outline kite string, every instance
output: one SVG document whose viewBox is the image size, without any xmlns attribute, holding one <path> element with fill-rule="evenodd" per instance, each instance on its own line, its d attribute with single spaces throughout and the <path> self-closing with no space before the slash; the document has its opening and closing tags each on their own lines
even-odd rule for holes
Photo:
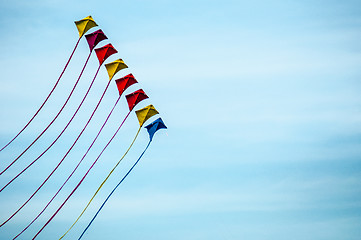
<svg viewBox="0 0 361 240">
<path fill-rule="evenodd" d="M 32 223 L 36 221 L 47 208 L 55 198 L 69 180 L 75 172 L 92 147 L 103 129 L 114 110 L 118 103 L 120 99 L 120 96 L 119 96 L 110 112 L 107 117 L 105 121 L 98 132 L 95 138 L 91 144 L 88 148 L 86 152 L 83 156 L 82 158 L 72 172 L 68 177 L 64 183 L 62 185 L 51 199 L 46 205 L 40 213 L 17 235 L 13 238 L 13 240 L 20 236 L 24 231 L 32 225 Z"/>
<path fill-rule="evenodd" d="M 80 104 L 71 118 L 68 122 L 67 124 L 54 141 L 49 145 L 47 149 L 46 149 L 34 160 L 18 174 L 9 182 L 0 190 L 0 192 L 3 190 L 24 172 L 31 166 L 47 152 L 56 142 L 62 135 L 70 124 L 79 110 L 88 94 L 92 86 L 100 68 L 100 65 L 88 89 Z M 0 226 L 1 228 L 1 224 Z"/>
<path fill-rule="evenodd" d="M 60 134 L 46 150 L 36 159 L 29 165 L 20 173 L 14 178 L 6 185 L 0 190 L 0 192 L 13 181 L 22 173 L 27 169 L 37 160 L 50 148 L 63 133 L 75 116 L 78 111 L 82 105 L 90 90 L 93 84 L 97 74 L 100 68 L 100 65 L 86 93 L 77 109 L 70 120 L 66 126 Z M 63 158 L 44 181 L 37 189 L 22 206 L 5 221 L 0 226 L 1 227 L 6 223 L 20 211 L 32 198 L 41 188 L 52 175 L 57 169 L 60 165 L 64 159 Z"/>
<path fill-rule="evenodd" d="M 19 132 L 19 133 L 3 147 L 0 150 L 0 152 L 6 148 L 9 145 L 24 131 L 37 115 L 43 107 L 50 97 L 60 81 L 60 80 L 72 58 L 73 55 L 80 41 L 81 37 L 80 36 L 68 60 L 58 79 L 50 92 L 42 104 L 33 116 L 28 122 Z"/>
<path fill-rule="evenodd" d="M 105 150 L 112 141 L 129 115 L 131 111 L 130 110 L 116 131 L 108 142 L 102 150 L 101 152 L 85 174 L 76 186 L 68 196 L 65 200 L 56 211 L 50 218 L 37 233 L 34 237 L 33 239 L 35 239 L 41 232 L 50 222 L 57 214 L 69 199 L 74 193 L 84 180 L 87 175 L 100 157 Z"/>
<path fill-rule="evenodd" d="M 151 142 L 151 140 L 150 140 L 144 151 L 142 153 L 138 159 L 133 165 L 123 178 L 121 180 L 115 187 L 108 196 L 102 204 L 101 206 L 96 213 L 90 222 L 84 230 L 81 235 L 78 239 L 79 240 L 80 240 L 90 226 L 93 222 L 106 203 L 111 196 L 117 188 L 124 180 L 129 174 L 137 164 L 140 160 L 148 148 Z"/>
<path fill-rule="evenodd" d="M 91 203 L 100 190 L 113 172 L 123 159 L 126 155 L 134 143 L 141 129 L 141 127 L 140 127 L 135 137 L 129 147 L 125 153 L 113 168 L 109 173 L 107 176 L 100 185 L 90 200 L 87 204 L 86 206 L 76 220 L 66 232 L 61 236 L 59 240 L 61 240 L 72 228 L 78 221 L 84 213 Z"/>
<path fill-rule="evenodd" d="M 62 107 L 54 118 L 48 125 L 28 147 L 11 163 L 0 173 L 0 175 L 2 174 L 8 169 L 33 145 L 48 129 L 55 121 L 61 113 L 65 107 L 72 95 L 83 73 L 86 66 L 91 55 L 91 52 L 90 52 L 81 72 L 78 78 L 69 95 Z M 1 193 L 1 189 L 0 191 Z"/>
</svg>

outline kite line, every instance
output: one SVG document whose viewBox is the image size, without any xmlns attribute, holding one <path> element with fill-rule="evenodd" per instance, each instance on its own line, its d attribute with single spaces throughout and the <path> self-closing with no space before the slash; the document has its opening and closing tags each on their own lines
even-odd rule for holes
<svg viewBox="0 0 361 240">
<path fill-rule="evenodd" d="M 100 64 L 92 81 L 87 91 L 80 104 L 71 118 L 67 124 L 61 132 L 57 137 L 50 145 L 47 149 L 46 149 L 32 162 L 18 174 L 0 190 L 0 192 L 4 189 L 12 182 L 24 172 L 31 166 L 47 152 L 56 142 L 62 135 L 70 124 L 74 118 L 81 107 L 91 88 L 97 76 L 101 66 L 105 59 L 111 55 L 117 52 L 111 44 L 107 44 L 107 45 L 101 48 L 95 49 L 96 52 L 99 59 Z M 1 224 L 0 227 L 2 226 Z"/>
<path fill-rule="evenodd" d="M 3 147 L 0 150 L 1 151 L 3 150 L 8 146 L 24 131 L 30 124 L 40 111 L 48 100 L 57 86 L 71 59 L 79 43 L 81 38 L 79 38 L 64 68 L 55 84 L 50 92 L 42 104 L 36 112 L 32 117 L 20 131 Z"/>
<path fill-rule="evenodd" d="M 100 64 L 94 77 L 86 93 L 76 111 L 66 126 L 63 130 L 53 142 L 42 154 L 23 170 L 0 190 L 0 192 L 4 189 L 21 174 L 26 170 L 46 152 L 60 137 L 73 119 L 78 111 L 82 105 L 90 90 L 98 73 L 102 63 L 105 60 L 103 59 Z M 61 164 L 65 158 L 63 158 L 53 170 L 49 175 L 37 189 L 28 199 L 20 208 L 16 211 L 4 222 L 0 225 L 0 227 L 1 227 L 17 214 L 33 197 L 41 188 L 47 181 L 57 169 Z M 110 81 L 109 81 L 107 86 L 103 93 L 102 97 L 103 97 L 109 85 Z M 96 108 L 99 106 L 101 100 L 100 99 Z M 104 54 L 105 57 L 108 54 Z M 93 115 L 96 109 L 95 109 L 92 115 Z M 105 46 L 112 45 L 110 44 L 109 44 Z M 120 61 L 118 60 L 117 60 L 113 62 Z M 112 50 L 116 51 L 114 48 Z M 89 118 L 88 122 L 88 124 L 90 120 Z"/>
<path fill-rule="evenodd" d="M 85 63 L 77 80 L 74 86 L 67 99 L 63 105 L 62 107 L 54 118 L 48 125 L 34 141 L 11 163 L 0 173 L 0 175 L 6 171 L 8 169 L 35 143 L 47 130 L 55 121 L 57 118 L 61 113 L 70 99 L 82 75 L 88 62 L 91 55 L 92 51 L 97 44 L 101 41 L 107 38 L 101 30 L 99 30 L 85 36 L 89 45 L 90 49 L 90 52 Z M 97 50 L 96 48 L 96 53 L 98 54 Z"/>
<path fill-rule="evenodd" d="M 78 84 L 86 65 L 87 65 L 88 61 L 90 57 L 90 53 L 78 78 L 69 95 L 65 102 L 57 114 L 54 118 L 47 126 L 36 138 L 27 148 L 10 163 L 0 174 L 1 175 L 6 171 L 19 159 L 24 155 L 38 139 L 42 136 L 55 121 L 61 113 L 67 104 L 71 97 L 75 89 Z M 1 189 L 0 192 L 2 191 Z"/>
<path fill-rule="evenodd" d="M 50 92 L 42 104 L 33 116 L 27 123 L 15 136 L 15 137 L 10 140 L 5 146 L 0 149 L 0 152 L 6 148 L 8 146 L 24 131 L 37 115 L 46 103 L 54 91 L 63 75 L 74 54 L 81 39 L 84 34 L 91 28 L 97 26 L 97 25 L 90 15 L 87 17 L 79 21 L 76 21 L 75 23 L 78 29 L 79 33 L 79 37 L 73 50 L 67 62 L 58 79 Z"/>
<path fill-rule="evenodd" d="M 105 183 L 109 178 L 129 151 L 137 138 L 141 129 L 142 125 L 141 125 L 138 130 L 132 142 L 129 147 L 124 154 L 109 173 L 107 176 L 100 185 L 86 206 L 76 220 L 66 232 L 61 236 L 59 240 L 63 238 L 72 228 L 78 221 L 87 209 L 93 200 Z M 147 107 L 139 110 L 136 112 L 138 112 L 137 116 L 139 115 L 139 111 L 140 112 L 148 111 L 147 115 L 146 116 L 147 119 L 154 115 L 158 113 L 152 105 L 151 105 Z M 149 109 L 150 110 L 152 111 L 149 112 Z M 144 123 L 145 121 L 145 120 L 143 121 Z"/>
<path fill-rule="evenodd" d="M 36 190 L 26 201 L 23 205 L 10 216 L 7 220 L 3 222 L 0 226 L 1 227 L 14 217 L 34 196 L 41 188 L 56 170 L 60 165 L 62 162 L 61 160 L 58 164 L 45 180 L 43 182 Z M 30 164 L 17 175 L 0 190 L 0 192 L 3 190 L 21 174 L 24 172 L 48 150 L 55 142 L 54 140 L 53 143 L 40 155 Z M 88 94 L 90 89 L 92 86 L 94 82 L 95 78 L 94 78 L 86 94 L 82 100 L 81 104 L 79 106 L 76 111 L 73 115 L 71 119 L 72 120 L 75 116 L 77 112 L 80 108 L 85 99 L 85 98 Z M 58 136 L 56 140 L 60 137 L 65 130 L 63 128 L 63 131 Z M 69 121 L 66 127 L 69 126 L 69 122 L 70 123 Z M 99 70 L 100 66 L 98 69 Z"/>
<path fill-rule="evenodd" d="M 75 192 L 84 180 L 90 171 L 99 159 L 103 153 L 115 137 L 129 115 L 134 107 L 132 107 L 120 125 L 116 131 L 108 142 L 102 150 L 96 159 L 92 164 L 85 174 L 76 186 L 64 201 L 60 206 L 50 218 L 43 226 L 38 232 L 34 238 L 47 226 L 58 213 L 65 204 Z M 139 102 L 143 100 L 144 99 L 149 98 L 144 94 L 147 97 L 145 98 L 138 98 L 140 99 Z M 138 103 L 137 101 L 134 106 Z M 130 148 L 126 151 L 128 152 Z M 132 144 L 134 143 L 135 139 L 134 140 Z M 139 132 L 140 131 L 138 131 L 137 136 Z"/>
<path fill-rule="evenodd" d="M 102 204 L 100 208 L 98 210 L 90 222 L 84 230 L 81 235 L 78 239 L 79 240 L 80 240 L 90 226 L 93 222 L 99 213 L 106 203 L 110 197 L 114 192 L 117 188 L 129 174 L 133 169 L 139 161 L 145 152 L 148 148 L 151 142 L 152 141 L 150 141 L 143 152 L 138 159 L 126 174 L 116 186 L 111 192 Z"/>
<path fill-rule="evenodd" d="M 33 220 L 33 221 L 28 224 L 28 226 L 23 229 L 14 239 L 15 239 L 23 233 L 32 223 L 36 221 L 38 217 L 42 214 L 55 198 L 65 185 L 75 172 L 84 159 L 87 155 L 91 148 L 94 144 L 111 115 L 119 101 L 123 92 L 130 86 L 136 83 L 138 83 L 137 82 L 132 74 L 130 74 L 122 78 L 115 80 L 119 92 L 119 96 L 110 112 L 95 138 L 77 165 L 72 172 L 68 177 L 66 180 L 51 199 L 46 205 L 43 209 Z M 118 132 L 120 127 L 119 127 L 116 133 Z"/>
<path fill-rule="evenodd" d="M 107 197 L 98 210 L 92 219 L 82 233 L 78 240 L 80 240 L 88 229 L 104 206 L 111 196 L 119 186 L 134 168 L 138 163 L 148 148 L 156 131 L 162 128 L 167 128 L 164 124 L 160 117 L 158 119 L 153 122 L 144 128 L 147 128 L 150 138 L 150 139 L 145 149 L 137 160 L 126 174 L 114 188 Z M 65 235 L 66 234 L 62 235 L 65 236 Z"/>
<path fill-rule="evenodd" d="M 108 175 L 103 181 L 100 185 L 96 191 L 93 195 L 89 202 L 88 202 L 86 206 L 75 221 L 67 231 L 61 236 L 59 240 L 63 238 L 73 227 L 78 221 L 87 209 L 93 200 L 105 183 L 116 168 L 126 155 L 133 145 L 138 136 L 141 129 L 142 128 L 139 128 L 132 142 L 124 154 L 118 162 L 113 168 Z"/>
<path fill-rule="evenodd" d="M 81 163 L 82 161 L 88 153 L 100 134 L 107 122 L 114 110 L 118 103 L 120 99 L 120 97 L 118 97 L 118 98 L 103 124 L 92 143 L 88 148 L 86 152 L 79 163 L 78 164 L 62 185 L 51 199 L 37 216 L 16 236 L 13 239 L 13 240 L 20 236 L 24 231 L 32 225 L 32 223 L 36 221 L 47 208 L 55 198 L 65 185 L 75 172 Z"/>
</svg>

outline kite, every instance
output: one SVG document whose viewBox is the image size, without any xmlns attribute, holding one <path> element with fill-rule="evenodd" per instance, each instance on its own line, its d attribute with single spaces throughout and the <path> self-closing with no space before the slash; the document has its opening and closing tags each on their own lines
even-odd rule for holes
<svg viewBox="0 0 361 240">
<path fill-rule="evenodd" d="M 75 23 L 79 33 L 79 38 L 80 38 L 90 29 L 94 27 L 98 26 L 95 22 L 93 18 L 90 16 L 87 17 L 81 20 L 77 21 L 75 21 Z"/>
<path fill-rule="evenodd" d="M 152 141 L 154 134 L 160 129 L 164 128 L 166 129 L 167 128 L 161 118 L 159 118 L 153 122 L 145 127 L 147 130 L 149 134 L 150 139 L 145 149 L 137 160 L 126 174 L 115 187 L 110 193 L 100 207 L 92 219 L 84 230 L 81 235 L 78 239 L 79 240 L 81 239 L 87 230 L 93 222 L 97 216 L 108 200 L 114 192 L 118 187 L 124 180 L 129 174 L 137 164 L 140 160 L 148 148 L 150 144 Z"/>
<path fill-rule="evenodd" d="M 86 36 L 87 40 L 90 47 L 90 52 L 78 78 L 69 95 L 65 102 L 54 118 L 48 125 L 38 136 L 30 145 L 3 170 L 0 174 L 1 175 L 2 174 L 12 166 L 26 151 L 30 149 L 33 144 L 42 136 L 55 121 L 61 113 L 67 104 L 71 97 L 82 75 L 91 55 L 93 49 L 95 45 L 99 43 L 101 41 L 107 38 L 101 30 L 99 30 L 91 34 L 87 35 Z M 89 88 L 87 94 L 84 96 L 83 101 L 88 93 L 95 79 L 96 75 L 95 76 L 92 83 Z M 1 188 L 0 193 L 2 190 Z"/>
<path fill-rule="evenodd" d="M 67 62 L 58 79 L 50 92 L 44 101 L 36 112 L 23 128 L 3 147 L 0 149 L 0 153 L 3 150 L 13 142 L 29 125 L 41 110 L 48 100 L 54 91 L 68 66 L 73 55 L 75 51 L 76 50 L 81 38 L 87 31 L 93 27 L 97 26 L 97 25 L 94 20 L 91 16 L 89 16 L 79 21 L 76 21 L 75 23 L 78 29 L 80 35 L 72 52 Z"/>
<path fill-rule="evenodd" d="M 109 178 L 129 151 L 133 145 L 138 136 L 142 126 L 143 126 L 144 122 L 154 115 L 158 114 L 158 112 L 154 107 L 153 105 L 150 105 L 137 111 L 136 112 L 140 126 L 132 142 L 129 147 L 124 154 L 109 173 L 102 183 L 100 185 L 86 206 L 76 220 L 67 231 L 60 239 L 62 239 L 72 228 L 77 222 L 84 213 L 89 206 L 93 200 L 105 183 Z"/>
<path fill-rule="evenodd" d="M 137 83 L 137 81 L 132 74 L 131 74 L 126 75 L 126 76 L 116 80 L 115 81 L 118 89 L 119 95 L 113 107 L 107 117 L 105 121 L 98 132 L 96 136 L 79 162 L 72 172 L 68 177 L 66 180 L 51 199 L 42 210 L 16 237 L 12 238 L 15 239 L 21 235 L 28 228 L 32 225 L 32 223 L 36 221 L 47 208 L 55 198 L 69 180 L 75 172 L 90 150 L 99 136 L 102 130 L 106 124 L 111 115 L 118 103 L 124 91 L 130 86 L 136 83 Z"/>
<path fill-rule="evenodd" d="M 135 102 L 132 102 L 129 113 L 127 115 L 111 138 L 102 150 L 96 159 L 92 164 L 85 174 L 76 186 L 61 205 L 60 206 L 50 218 L 37 233 L 34 237 L 33 239 L 35 239 L 57 214 L 65 204 L 78 188 L 84 180 L 90 171 L 96 163 L 102 154 L 108 146 L 112 141 L 122 126 L 132 110 L 136 104 L 145 99 L 149 97 L 142 91 L 144 90 L 136 90 L 137 94 L 133 94 L 136 92 L 133 93 L 126 96 L 127 101 L 129 101 L 129 95 L 134 96 L 132 95 L 136 95 L 139 97 L 137 97 Z M 134 106 L 132 105 L 135 104 Z"/>
<path fill-rule="evenodd" d="M 100 65 L 87 91 L 80 104 L 71 118 L 63 130 L 47 149 L 40 155 L 31 163 L 17 175 L 1 189 L 0 192 L 4 189 L 19 176 L 24 172 L 43 155 L 46 151 L 50 149 L 50 148 L 60 137 L 65 131 L 79 110 L 88 94 L 90 90 L 99 71 L 101 65 Z M 58 164 L 54 169 L 38 188 L 35 191 L 18 210 L 13 213 L 7 220 L 0 225 L 0 227 L 2 226 L 18 213 L 34 196 L 41 188 L 47 181 L 62 163 L 66 156 L 58 163 Z M 114 53 L 116 53 L 116 50 L 109 44 L 104 47 L 100 49 L 105 49 L 106 55 L 101 57 L 102 61 L 101 63 L 103 63 L 105 59 L 109 56 Z M 110 81 L 109 81 L 106 88 L 103 93 L 103 94 L 101 98 L 103 97 L 109 85 Z M 100 99 L 95 109 L 92 114 L 93 115 L 98 106 L 99 106 L 101 99 Z M 97 53 L 102 51 L 96 49 L 95 50 Z M 79 138 L 82 133 L 85 129 L 85 127 L 78 137 Z M 127 67 L 124 63 L 123 68 L 124 68 Z M 92 116 L 91 116 L 87 124 L 88 124 Z M 118 68 L 119 70 L 122 69 L 122 68 Z M 67 154 L 71 151 L 69 150 Z M 113 50 L 108 50 L 111 49 Z"/>
<path fill-rule="evenodd" d="M 88 95 L 103 63 L 108 73 L 109 80 L 100 98 L 90 116 L 72 144 L 68 149 L 60 161 L 41 184 L 23 204 L 14 212 L 10 212 L 11 216 L 0 224 L 0 228 L 8 222 L 24 208 L 46 183 L 68 156 L 88 126 L 94 115 L 101 103 L 110 85 L 111 81 L 117 72 L 128 67 L 121 58 L 112 62 L 105 64 L 106 60 L 118 51 L 109 43 L 99 48 L 95 48 L 99 43 L 107 38 L 101 29 L 97 30 L 89 34 L 85 34 L 92 28 L 98 26 L 90 15 L 89 16 L 79 21 L 74 21 L 79 33 L 79 38 L 64 68 L 52 89 L 40 107 L 23 128 L 5 146 L 0 149 L 0 152 L 10 145 L 30 124 L 42 109 L 55 90 L 70 62 L 79 44 L 81 38 L 84 36 L 89 46 L 90 52 L 78 77 L 65 102 L 53 119 L 32 142 L 29 146 L 8 165 L 6 165 L 5 169 L 0 171 L 0 176 L 17 162 L 42 136 L 56 120 L 63 111 L 73 94 L 82 76 L 93 51 L 95 52 L 99 62 L 99 66 L 84 96 L 69 120 L 65 126 L 57 136 L 43 152 L 34 160 L 30 163 L 19 173 L 15 173 L 16 175 L 0 189 L 0 193 L 6 188 L 29 168 L 47 152 L 58 140 L 67 129 L 79 111 Z M 138 82 L 131 73 L 121 78 L 115 80 L 119 95 L 93 140 L 79 161 L 70 174 L 48 202 L 30 223 L 12 239 L 16 239 L 28 229 L 45 211 L 62 190 L 77 170 L 99 137 L 127 88 Z M 139 89 L 125 96 L 129 111 L 111 137 L 96 158 L 71 192 L 36 234 L 33 238 L 34 240 L 60 211 L 67 202 L 83 182 L 109 145 L 115 138 L 128 117 L 138 103 L 148 98 L 143 90 Z M 87 209 L 95 197 L 130 150 L 137 138 L 145 122 L 150 118 L 159 113 L 152 104 L 139 110 L 135 111 L 140 127 L 131 143 L 129 147 L 98 188 L 79 216 L 67 231 L 60 239 L 61 239 L 70 231 Z M 148 148 L 156 131 L 163 128 L 167 128 L 160 118 L 145 127 L 148 131 L 150 140 L 148 144 L 136 162 L 111 192 L 86 228 L 83 232 L 79 239 L 83 238 L 82 237 L 113 193 L 129 174 L 139 161 Z"/>
</svg>

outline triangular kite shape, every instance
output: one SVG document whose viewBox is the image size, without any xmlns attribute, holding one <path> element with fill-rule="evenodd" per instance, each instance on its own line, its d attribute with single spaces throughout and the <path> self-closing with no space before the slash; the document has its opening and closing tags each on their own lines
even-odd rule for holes
<svg viewBox="0 0 361 240">
<path fill-rule="evenodd" d="M 161 118 L 158 118 L 158 119 L 154 121 L 150 124 L 145 127 L 145 129 L 146 127 L 149 134 L 150 140 L 151 142 L 152 140 L 152 139 L 155 133 L 156 132 L 160 129 L 164 128 L 167 129 L 167 128 Z"/>
<path fill-rule="evenodd" d="M 106 68 L 109 76 L 109 80 L 111 80 L 117 72 L 123 69 L 128 68 L 128 67 L 121 58 L 110 63 L 106 64 L 105 65 Z"/>
<path fill-rule="evenodd" d="M 107 39 L 106 35 L 105 35 L 101 29 L 98 30 L 92 33 L 85 35 L 87 41 L 90 49 L 91 52 L 97 44 L 103 40 Z"/>
<path fill-rule="evenodd" d="M 95 49 L 96 54 L 99 61 L 100 65 L 110 56 L 113 54 L 117 53 L 117 51 L 110 43 L 100 48 Z"/>
<path fill-rule="evenodd" d="M 140 89 L 130 94 L 126 95 L 126 99 L 128 103 L 129 109 L 130 111 L 141 101 L 148 98 L 148 97 L 142 89 Z"/>
<path fill-rule="evenodd" d="M 136 111 L 135 113 L 136 113 L 140 126 L 144 126 L 142 125 L 151 117 L 159 113 L 154 107 L 153 105 L 150 105 L 146 107 Z"/>
<path fill-rule="evenodd" d="M 90 16 L 87 17 L 81 20 L 77 21 L 75 21 L 75 23 L 79 33 L 79 37 L 81 37 L 90 29 L 94 27 L 98 26 L 95 22 L 93 18 Z"/>
<path fill-rule="evenodd" d="M 115 80 L 119 93 L 120 97 L 126 89 L 130 86 L 136 83 L 137 83 L 137 81 L 132 74 L 129 74 L 125 76 L 116 80 Z"/>
</svg>

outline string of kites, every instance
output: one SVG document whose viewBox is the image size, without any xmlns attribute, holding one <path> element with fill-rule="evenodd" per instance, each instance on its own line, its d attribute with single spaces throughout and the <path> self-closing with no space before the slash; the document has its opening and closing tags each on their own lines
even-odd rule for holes
<svg viewBox="0 0 361 240">
<path fill-rule="evenodd" d="M 10 186 L 12 182 L 18 178 L 37 161 L 53 146 L 66 130 L 78 112 L 87 96 L 102 65 L 108 57 L 118 52 L 110 43 L 102 47 L 94 49 L 99 43 L 107 38 L 101 29 L 89 34 L 85 35 L 86 32 L 92 28 L 98 26 L 92 17 L 89 16 L 79 21 L 74 21 L 79 33 L 79 38 L 66 64 L 54 86 L 40 107 L 27 123 L 5 146 L 0 149 L 0 152 L 7 148 L 30 124 L 36 117 L 48 100 L 56 88 L 66 69 L 80 41 L 84 35 L 90 48 L 90 52 L 80 73 L 72 89 L 63 105 L 53 119 L 25 150 L 24 150 L 8 165 L 1 171 L 0 176 L 14 165 L 34 144 L 50 127 L 55 121 L 64 109 L 72 95 L 84 71 L 92 52 L 94 50 L 99 61 L 99 66 L 88 89 L 76 110 L 64 128 L 45 150 L 22 170 L 3 186 L 1 186 L 0 192 L 2 192 Z M 104 65 L 109 76 L 109 80 L 97 104 L 88 120 L 69 149 L 56 166 L 41 184 L 20 207 L 4 220 L 2 220 L 0 227 L 2 227 L 21 211 L 46 183 L 63 162 L 75 145 L 89 124 L 92 118 L 99 106 L 109 86 L 111 81 L 117 72 L 128 67 L 121 58 Z M 92 142 L 74 169 L 61 186 L 31 222 L 12 239 L 16 239 L 22 234 L 42 215 L 76 171 L 98 138 L 107 122 L 117 105 L 122 95 L 127 88 L 138 82 L 131 73 L 114 81 L 120 94 Z M 142 88 L 125 96 L 127 102 L 130 110 L 117 129 L 83 176 L 63 202 L 35 235 L 32 239 L 35 239 L 54 218 L 83 182 L 103 153 L 117 134 L 130 114 L 137 104 L 148 97 Z M 124 154 L 108 174 L 80 214 L 74 222 L 64 234 L 58 239 L 63 239 L 78 221 L 87 209 L 95 197 L 133 145 L 143 126 L 148 119 L 159 113 L 152 104 L 135 111 L 140 126 L 134 138 L 129 147 Z M 134 168 L 146 151 L 152 141 L 154 134 L 160 129 L 167 128 L 160 117 L 145 127 L 149 134 L 149 142 L 142 153 L 137 160 L 125 175 L 114 188 L 110 193 L 82 233 L 78 239 L 82 238 L 84 234 L 97 216 L 112 194 Z"/>
</svg>

